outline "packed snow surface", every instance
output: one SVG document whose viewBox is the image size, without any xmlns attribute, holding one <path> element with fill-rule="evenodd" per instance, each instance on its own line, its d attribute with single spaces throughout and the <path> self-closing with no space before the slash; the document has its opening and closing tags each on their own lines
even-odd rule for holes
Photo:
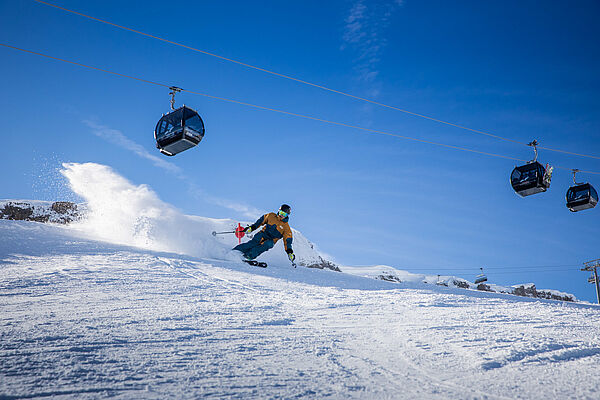
<svg viewBox="0 0 600 400">
<path fill-rule="evenodd" d="M 0 220 L 0 398 L 102 398 L 153 399 L 176 398 L 378 398 L 437 399 L 600 399 L 600 308 L 593 305 L 534 299 L 431 285 L 406 276 L 402 283 L 371 279 L 368 267 L 352 274 L 299 267 L 295 269 L 272 249 L 267 269 L 251 267 L 228 256 L 230 244 L 203 231 L 214 226 L 214 220 L 185 216 L 169 205 L 168 214 L 178 222 L 172 224 L 157 211 L 166 207 L 149 188 L 132 185 L 128 181 L 114 182 L 112 196 L 100 190 L 87 198 L 89 191 L 98 189 L 73 186 L 99 175 L 94 184 L 106 187 L 104 179 L 116 173 L 101 166 L 72 164 L 70 180 L 74 190 L 87 199 L 91 211 L 99 217 L 72 227 L 31 222 Z M 137 203 L 113 208 L 129 193 Z M 307 240 L 305 257 L 319 257 Z M 136 223 L 136 208 L 146 223 Z"/>
</svg>

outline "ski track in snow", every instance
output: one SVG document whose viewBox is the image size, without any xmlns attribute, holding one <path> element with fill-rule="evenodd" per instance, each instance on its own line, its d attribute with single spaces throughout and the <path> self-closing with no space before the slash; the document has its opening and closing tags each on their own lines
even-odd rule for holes
<svg viewBox="0 0 600 400">
<path fill-rule="evenodd" d="M 291 268 L 288 264 L 272 264 L 266 270 L 234 262 L 202 259 L 138 249 L 78 238 L 63 227 L 0 220 L 0 398 L 115 398 L 119 399 L 210 398 L 288 398 L 533 399 L 599 399 L 600 309 L 594 306 L 528 299 L 423 285 L 390 283 L 327 271 Z"/>
</svg>

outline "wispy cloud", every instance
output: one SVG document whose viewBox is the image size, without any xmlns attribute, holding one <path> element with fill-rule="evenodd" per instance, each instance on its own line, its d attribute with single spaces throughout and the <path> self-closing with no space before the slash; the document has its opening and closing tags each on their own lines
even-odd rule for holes
<svg viewBox="0 0 600 400">
<path fill-rule="evenodd" d="M 364 25 L 366 14 L 367 7 L 364 5 L 362 0 L 354 4 L 351 9 L 348 16 L 345 21 L 346 22 L 344 34 L 343 38 L 345 43 L 355 44 L 357 43 L 366 36 Z"/>
<path fill-rule="evenodd" d="M 260 216 L 265 214 L 265 211 L 256 208 L 245 204 L 234 202 L 230 200 L 209 196 L 207 200 L 219 206 L 235 211 L 239 214 L 244 216 L 248 218 L 255 219 Z"/>
<path fill-rule="evenodd" d="M 146 159 L 152 162 L 154 165 L 167 171 L 182 176 L 182 170 L 176 165 L 148 152 L 143 146 L 127 138 L 121 131 L 104 126 L 89 120 L 83 120 L 84 124 L 91 128 L 93 133 L 97 136 L 108 141 L 118 146 L 131 151 L 138 156 Z"/>
<path fill-rule="evenodd" d="M 195 184 L 177 165 L 149 152 L 141 145 L 133 141 L 124 135 L 121 131 L 110 128 L 90 120 L 85 120 L 82 122 L 91 129 L 93 134 L 113 144 L 130 151 L 134 154 L 144 159 L 148 160 L 155 166 L 175 175 L 176 178 L 182 181 L 186 184 L 191 195 L 208 203 L 229 209 L 246 218 L 255 218 L 265 213 L 261 210 L 256 208 L 239 202 L 213 196 L 206 193 Z"/>
<path fill-rule="evenodd" d="M 254 219 L 261 215 L 265 214 L 265 211 L 246 204 L 214 196 L 206 193 L 196 185 L 192 183 L 193 184 L 189 184 L 189 191 L 194 197 L 202 199 L 208 203 L 232 210 L 241 215 L 247 218 Z"/>
<path fill-rule="evenodd" d="M 345 21 L 341 50 L 353 51 L 356 55 L 355 68 L 358 74 L 358 79 L 365 83 L 373 84 L 379 73 L 378 66 L 382 52 L 388 42 L 384 36 L 384 30 L 388 27 L 390 19 L 396 9 L 403 4 L 401 0 L 391 1 L 382 3 L 363 0 L 358 0 L 352 4 Z M 372 88 L 371 95 L 377 96 L 380 90 L 376 88 Z"/>
</svg>

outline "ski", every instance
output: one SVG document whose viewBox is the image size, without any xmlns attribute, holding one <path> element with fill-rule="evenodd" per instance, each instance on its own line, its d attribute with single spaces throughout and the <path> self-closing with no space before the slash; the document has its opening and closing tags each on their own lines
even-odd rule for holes
<svg viewBox="0 0 600 400">
<path fill-rule="evenodd" d="M 253 260 L 242 260 L 246 263 L 250 265 L 259 267 L 263 268 L 267 268 L 267 263 L 265 262 L 260 262 Z"/>
</svg>

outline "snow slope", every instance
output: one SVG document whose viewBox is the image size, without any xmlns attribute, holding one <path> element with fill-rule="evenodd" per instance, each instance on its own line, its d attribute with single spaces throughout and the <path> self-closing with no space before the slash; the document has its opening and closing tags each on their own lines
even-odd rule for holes
<svg viewBox="0 0 600 400">
<path fill-rule="evenodd" d="M 275 264 L 264 270 L 234 262 L 205 260 L 82 239 L 67 228 L 30 222 L 0 221 L 0 336 L 0 398 L 29 398 L 51 396 L 62 398 L 295 398 L 415 398 L 430 399 L 577 398 L 598 399 L 600 353 L 599 307 L 410 283 L 395 283 L 322 270 L 290 267 L 286 264 Z"/>
<path fill-rule="evenodd" d="M 398 283 L 369 277 L 378 268 L 356 269 L 351 274 L 308 268 L 293 268 L 274 248 L 267 269 L 255 268 L 228 257 L 227 250 L 231 245 L 205 232 L 216 224 L 213 220 L 185 216 L 171 207 L 167 213 L 177 224 L 162 219 L 165 205 L 148 188 L 117 180 L 109 195 L 101 193 L 107 177 L 115 178 L 111 169 L 93 164 L 71 164 L 73 189 L 87 200 L 93 218 L 74 226 L 0 220 L 0 398 L 117 398 L 130 399 L 199 398 L 399 398 L 422 399 L 599 399 L 600 308 L 595 305 L 526 298 L 426 284 L 407 275 Z M 298 243 L 307 259 L 320 256 L 309 244 Z M 137 208 L 144 221 L 135 218 Z"/>
</svg>

